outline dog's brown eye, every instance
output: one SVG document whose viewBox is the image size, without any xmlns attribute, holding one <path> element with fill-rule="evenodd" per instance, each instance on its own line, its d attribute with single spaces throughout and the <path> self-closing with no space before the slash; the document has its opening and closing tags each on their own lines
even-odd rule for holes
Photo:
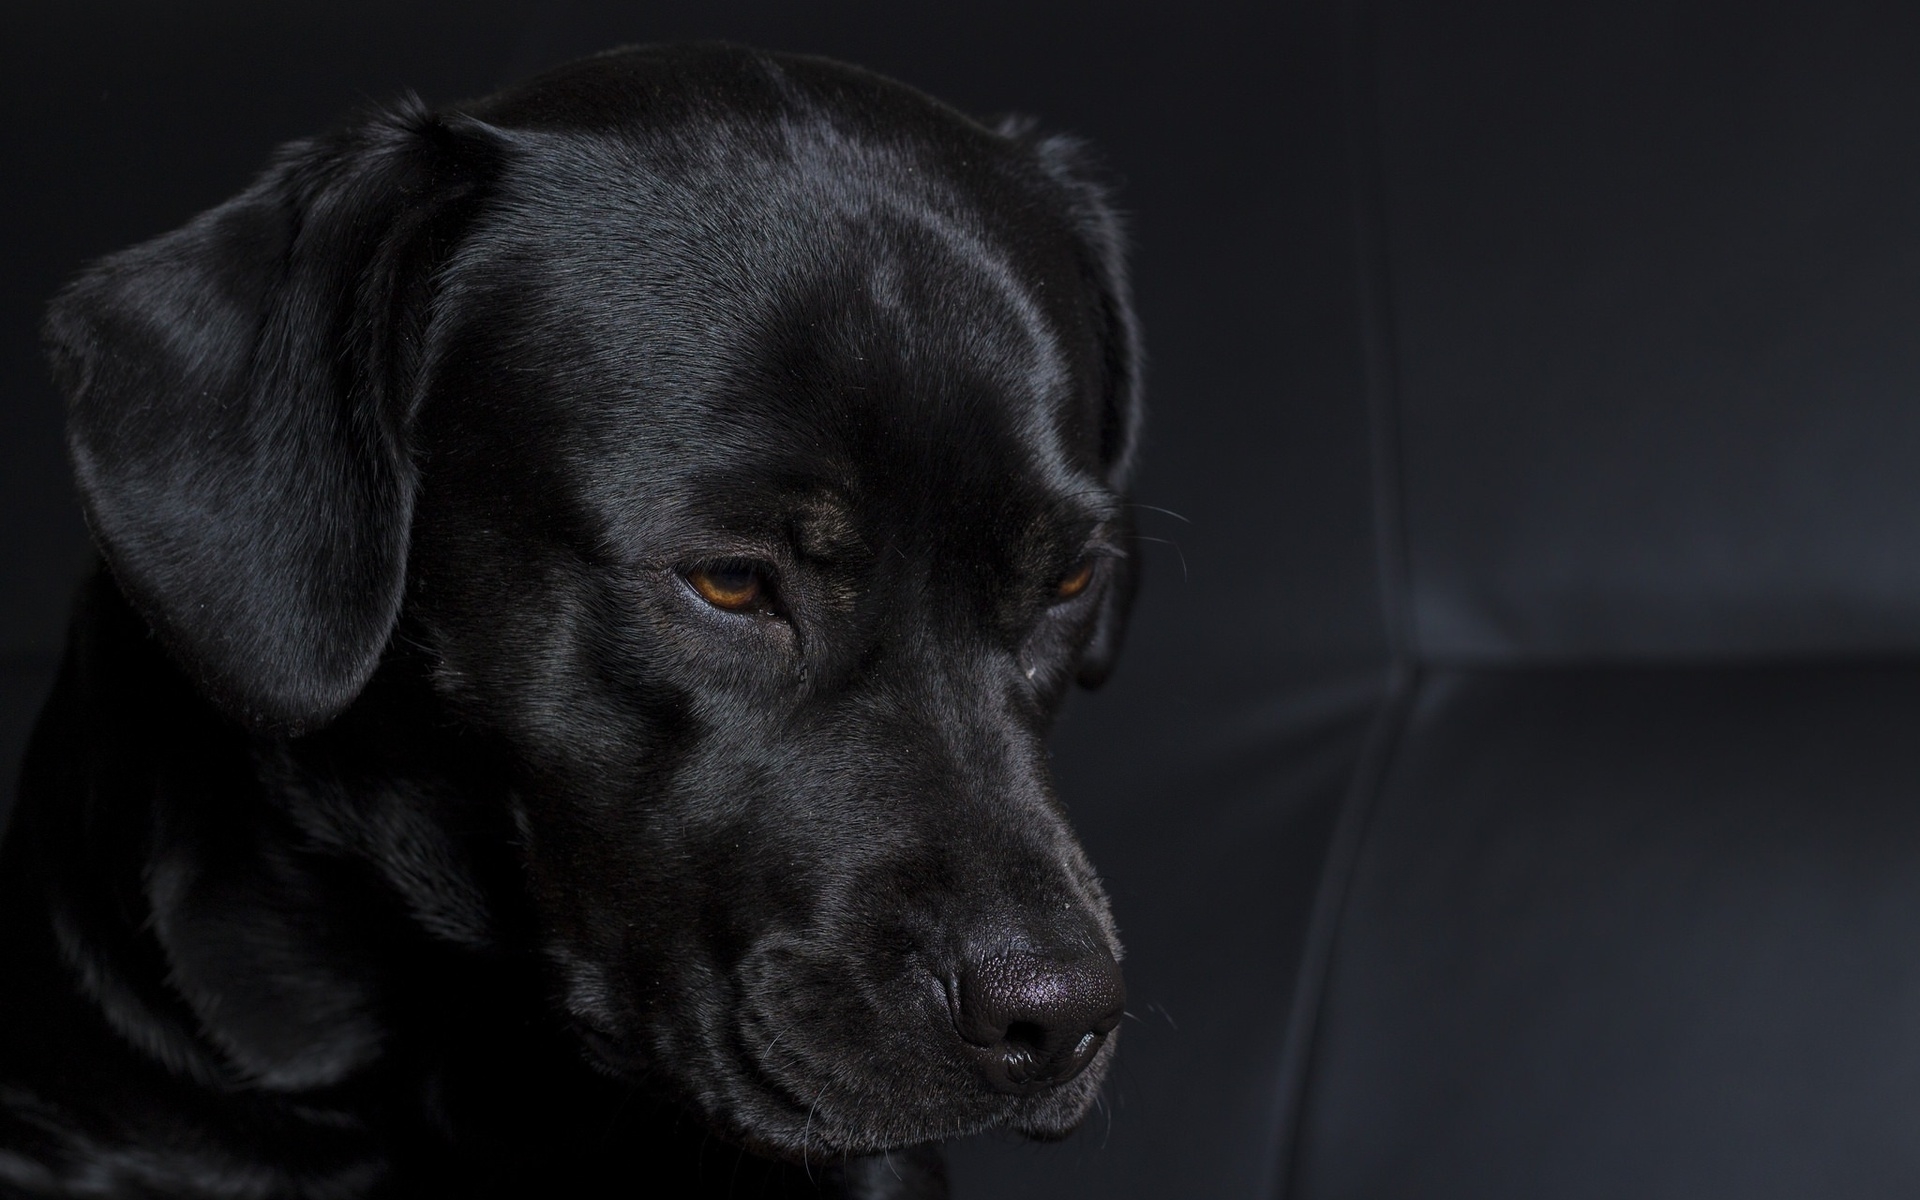
<svg viewBox="0 0 1920 1200">
<path fill-rule="evenodd" d="M 1072 599 L 1085 591 L 1092 579 L 1094 568 L 1094 559 L 1088 558 L 1083 560 L 1066 576 L 1056 584 L 1056 598 L 1062 601 Z"/>
<path fill-rule="evenodd" d="M 697 568 L 687 572 L 686 579 L 703 599 L 716 608 L 731 612 L 747 611 L 760 605 L 765 598 L 766 586 L 761 573 L 751 566 L 731 564 L 716 564 Z"/>
</svg>

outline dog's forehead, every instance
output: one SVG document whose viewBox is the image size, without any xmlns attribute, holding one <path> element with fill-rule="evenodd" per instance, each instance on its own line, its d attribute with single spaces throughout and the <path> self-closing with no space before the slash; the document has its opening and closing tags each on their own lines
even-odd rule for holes
<svg viewBox="0 0 1920 1200">
<path fill-rule="evenodd" d="M 862 139 L 830 122 L 782 120 L 710 124 L 697 156 L 684 142 L 573 134 L 537 138 L 453 273 L 456 300 L 486 324 L 489 347 L 550 436 L 593 449 L 586 475 L 599 495 L 644 505 L 666 498 L 729 496 L 741 511 L 767 512 L 800 496 L 814 515 L 857 497 L 923 523 L 1004 526 L 1104 502 L 1096 457 L 1099 348 L 1082 320 L 1081 280 L 1064 225 L 979 156 L 1010 153 L 978 129 L 955 145 Z"/>
</svg>

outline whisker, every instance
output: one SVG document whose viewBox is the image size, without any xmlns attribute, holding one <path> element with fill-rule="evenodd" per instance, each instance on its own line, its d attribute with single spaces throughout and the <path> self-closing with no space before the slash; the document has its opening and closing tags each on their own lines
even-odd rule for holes
<svg viewBox="0 0 1920 1200">
<path fill-rule="evenodd" d="M 1174 518 L 1184 523 L 1193 524 L 1192 520 L 1172 510 L 1158 506 L 1135 502 L 1129 502 L 1127 506 L 1157 512 Z"/>
<path fill-rule="evenodd" d="M 1178 542 L 1169 539 L 1153 537 L 1142 535 L 1136 535 L 1137 539 L 1141 541 L 1170 545 L 1179 559 L 1182 567 L 1183 582 L 1190 582 L 1188 567 L 1183 551 Z"/>
<path fill-rule="evenodd" d="M 746 1157 L 746 1150 L 737 1148 L 727 1187 L 727 1193 L 730 1198 L 738 1194 L 738 1185 L 741 1169 Z"/>
<path fill-rule="evenodd" d="M 1117 1107 L 1116 1098 L 1109 1096 L 1110 1092 L 1118 1093 L 1118 1080 L 1111 1075 L 1104 1083 L 1098 1094 L 1101 1109 L 1105 1118 L 1105 1128 L 1101 1144 L 1102 1151 L 1106 1148 L 1112 1136 L 1115 1113 Z"/>
<path fill-rule="evenodd" d="M 811 1124 L 820 1101 L 817 1095 L 810 1104 L 808 1114 L 803 1131 L 801 1144 L 803 1160 L 803 1168 L 809 1183 L 815 1182 L 811 1170 L 809 1146 Z"/>
</svg>

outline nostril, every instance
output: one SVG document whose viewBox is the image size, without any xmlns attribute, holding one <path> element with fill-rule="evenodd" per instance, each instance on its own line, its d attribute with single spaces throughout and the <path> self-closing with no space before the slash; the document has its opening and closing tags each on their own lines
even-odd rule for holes
<svg viewBox="0 0 1920 1200">
<path fill-rule="evenodd" d="M 1068 1080 L 1086 1068 L 1121 1017 L 1125 990 L 1113 955 L 1103 948 L 1063 956 L 1013 952 L 984 957 L 968 965 L 950 987 L 957 1030 L 969 1045 L 987 1083 L 999 1091 L 1024 1095 Z"/>
</svg>

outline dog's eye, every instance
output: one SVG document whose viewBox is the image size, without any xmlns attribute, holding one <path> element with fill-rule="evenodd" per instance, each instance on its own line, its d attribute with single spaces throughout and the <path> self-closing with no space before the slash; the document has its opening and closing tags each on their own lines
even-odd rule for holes
<svg viewBox="0 0 1920 1200">
<path fill-rule="evenodd" d="M 1055 585 L 1056 601 L 1072 600 L 1086 590 L 1093 577 L 1095 563 L 1092 557 L 1085 558 L 1068 574 Z"/>
<path fill-rule="evenodd" d="M 700 597 L 716 608 L 730 612 L 744 612 L 763 607 L 767 599 L 768 588 L 762 573 L 751 564 L 719 563 L 695 568 L 687 572 L 685 578 Z"/>
</svg>

